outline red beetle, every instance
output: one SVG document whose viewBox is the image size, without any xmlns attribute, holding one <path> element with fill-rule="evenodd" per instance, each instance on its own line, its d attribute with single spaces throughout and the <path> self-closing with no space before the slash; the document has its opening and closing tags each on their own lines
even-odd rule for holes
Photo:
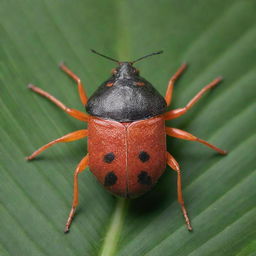
<svg viewBox="0 0 256 256">
<path fill-rule="evenodd" d="M 184 203 L 181 184 L 181 174 L 179 165 L 172 155 L 166 151 L 166 135 L 182 139 L 196 141 L 204 144 L 223 155 L 228 153 L 187 132 L 178 129 L 165 126 L 165 121 L 176 118 L 186 113 L 201 97 L 205 92 L 218 84 L 222 78 L 217 78 L 207 85 L 184 107 L 166 112 L 167 108 L 171 102 L 174 83 L 186 68 L 186 64 L 182 65 L 170 80 L 168 86 L 165 97 L 161 96 L 151 84 L 139 75 L 139 71 L 133 67 L 134 63 L 146 57 L 162 53 L 162 51 L 149 54 L 132 62 L 121 62 L 92 50 L 95 53 L 118 63 L 118 67 L 112 70 L 112 76 L 100 86 L 88 100 L 80 79 L 62 63 L 59 67 L 77 82 L 80 99 L 88 114 L 67 107 L 53 96 L 33 85 L 27 86 L 33 91 L 47 98 L 70 115 L 77 119 L 88 123 L 88 128 L 70 133 L 45 145 L 29 156 L 26 160 L 31 160 L 47 148 L 59 142 L 68 142 L 88 137 L 88 153 L 77 166 L 74 175 L 74 193 L 72 207 L 64 231 L 68 233 L 78 202 L 78 174 L 88 167 L 105 188 L 116 195 L 128 198 L 138 197 L 152 188 L 156 183 L 165 170 L 167 163 L 177 174 L 177 187 L 178 199 L 189 231 L 192 229 Z"/>
</svg>

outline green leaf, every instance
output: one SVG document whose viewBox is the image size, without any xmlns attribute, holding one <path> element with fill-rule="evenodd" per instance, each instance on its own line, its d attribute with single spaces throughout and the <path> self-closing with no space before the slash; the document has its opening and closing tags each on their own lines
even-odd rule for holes
<svg viewBox="0 0 256 256">
<path fill-rule="evenodd" d="M 256 143 L 255 128 L 256 34 L 255 1 L 224 0 L 210 1 L 120 0 L 106 1 L 76 0 L 55 1 L 45 0 L 6 1 L 2 0 L 0 9 L 1 25 L 0 30 L 1 42 L 0 129 L 1 134 L 0 153 L 0 256 L 86 255 L 119 256 L 187 255 L 191 256 L 210 255 L 256 255 L 255 165 L 255 151 Z M 40 146 L 67 133 L 83 128 L 84 124 L 73 119 L 48 101 L 27 89 L 27 83 L 33 83 L 55 96 L 68 106 L 84 111 L 80 103 L 75 83 L 58 69 L 58 63 L 63 60 L 84 82 L 88 95 L 92 94 L 100 83 L 108 77 L 113 63 L 90 53 L 92 48 L 119 60 L 131 60 L 157 50 L 164 50 L 164 54 L 152 57 L 136 64 L 143 76 L 154 84 L 163 96 L 170 78 L 184 60 L 189 63 L 189 68 L 175 86 L 172 108 L 182 107 L 205 85 L 221 74 L 225 81 L 206 95 L 184 116 L 167 124 L 190 132 L 230 152 L 225 158 L 197 143 L 168 138 L 168 150 L 182 166 L 184 199 L 195 231 L 187 232 L 176 196 L 176 173 L 168 168 L 156 187 L 148 194 L 138 199 L 129 201 L 115 198 L 103 189 L 88 170 L 79 175 L 80 204 L 69 234 L 64 236 L 63 229 L 72 203 L 73 171 L 80 160 L 86 153 L 86 140 L 53 146 L 32 162 L 26 162 L 24 158 Z"/>
</svg>

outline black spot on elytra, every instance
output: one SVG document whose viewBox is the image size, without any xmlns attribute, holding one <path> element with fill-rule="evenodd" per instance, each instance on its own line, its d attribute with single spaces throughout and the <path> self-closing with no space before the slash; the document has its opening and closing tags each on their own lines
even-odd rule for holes
<svg viewBox="0 0 256 256">
<path fill-rule="evenodd" d="M 139 159 L 143 162 L 145 162 L 149 160 L 150 159 L 150 155 L 146 152 L 145 151 L 141 151 L 139 154 Z"/>
<path fill-rule="evenodd" d="M 139 175 L 138 176 L 138 183 L 142 184 L 143 185 L 152 185 L 152 180 L 151 175 L 150 177 L 146 171 L 141 171 Z"/>
<path fill-rule="evenodd" d="M 113 152 L 109 152 L 111 153 L 108 153 L 104 155 L 104 160 L 103 158 L 104 162 L 109 163 L 111 163 L 115 158 L 115 156 Z"/>
<path fill-rule="evenodd" d="M 106 186 L 110 186 L 114 185 L 117 181 L 117 177 L 113 171 L 111 172 L 110 172 L 105 176 L 104 185 Z"/>
</svg>

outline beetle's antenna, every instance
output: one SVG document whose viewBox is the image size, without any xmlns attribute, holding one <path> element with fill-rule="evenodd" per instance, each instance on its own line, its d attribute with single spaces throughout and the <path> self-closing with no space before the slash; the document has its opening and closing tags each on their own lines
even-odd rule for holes
<svg viewBox="0 0 256 256">
<path fill-rule="evenodd" d="M 151 56 L 156 55 L 163 53 L 162 49 L 161 51 L 155 52 L 152 53 L 139 58 L 136 60 L 131 62 L 133 65 L 136 61 L 137 62 L 143 59 Z"/>
<path fill-rule="evenodd" d="M 96 51 L 92 49 L 91 50 L 92 52 L 103 57 L 115 62 L 119 63 L 119 61 L 112 58 L 104 55 L 100 53 L 99 53 Z"/>
</svg>

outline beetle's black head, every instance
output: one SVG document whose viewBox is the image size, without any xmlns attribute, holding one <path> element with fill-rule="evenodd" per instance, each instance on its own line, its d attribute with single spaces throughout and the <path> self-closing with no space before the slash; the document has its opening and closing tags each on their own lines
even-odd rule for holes
<svg viewBox="0 0 256 256">
<path fill-rule="evenodd" d="M 87 112 L 91 115 L 106 119 L 114 120 L 120 122 L 130 122 L 144 119 L 159 115 L 166 111 L 166 104 L 165 100 L 151 84 L 139 75 L 139 71 L 133 66 L 134 63 L 140 60 L 150 56 L 162 53 L 162 51 L 149 54 L 134 61 L 130 62 L 121 62 L 91 50 L 95 53 L 113 61 L 118 63 L 118 66 L 112 70 L 112 76 L 99 87 L 89 99 L 86 108 Z"/>
<path fill-rule="evenodd" d="M 112 69 L 112 73 L 115 78 L 118 79 L 132 79 L 137 76 L 139 75 L 139 70 L 132 66 L 134 64 L 131 62 L 119 62 L 119 66 L 116 68 Z"/>
</svg>

